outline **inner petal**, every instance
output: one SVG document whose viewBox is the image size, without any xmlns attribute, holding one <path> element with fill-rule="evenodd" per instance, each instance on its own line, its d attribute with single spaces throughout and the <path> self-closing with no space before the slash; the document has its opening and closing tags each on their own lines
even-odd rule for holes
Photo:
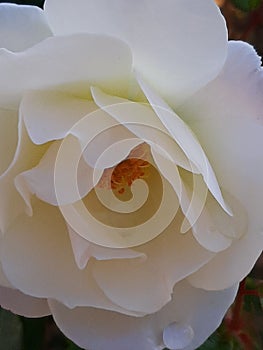
<svg viewBox="0 0 263 350">
<path fill-rule="evenodd" d="M 150 173 L 150 177 L 142 180 L 149 189 L 149 193 L 145 192 L 147 196 L 145 202 L 143 198 L 144 194 L 136 185 L 140 180 L 136 180 L 131 187 L 132 195 L 141 199 L 143 204 L 138 210 L 136 201 L 125 201 L 125 194 L 119 194 L 119 198 L 115 198 L 115 202 L 107 202 L 109 193 L 112 191 L 108 189 L 100 189 L 100 195 L 95 187 L 83 200 L 72 204 L 73 205 L 60 206 L 60 209 L 66 220 L 73 230 L 85 239 L 95 244 L 112 248 L 126 248 L 140 245 L 151 240 L 163 232 L 173 219 L 176 214 L 178 206 L 178 198 L 176 194 L 172 189 L 168 182 L 163 179 L 157 169 L 151 165 L 149 169 Z M 121 205 L 120 209 L 117 204 Z M 122 207 L 127 204 L 126 208 Z"/>
</svg>

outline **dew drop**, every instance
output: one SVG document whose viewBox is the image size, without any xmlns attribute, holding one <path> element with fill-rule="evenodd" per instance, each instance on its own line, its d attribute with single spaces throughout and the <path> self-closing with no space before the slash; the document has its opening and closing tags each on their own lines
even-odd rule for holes
<svg viewBox="0 0 263 350">
<path fill-rule="evenodd" d="M 192 342 L 194 336 L 194 332 L 192 328 L 190 326 L 178 323 L 172 323 L 164 329 L 163 334 L 163 341 L 166 347 L 172 350 L 179 350 L 183 349 L 187 346 Z"/>
</svg>

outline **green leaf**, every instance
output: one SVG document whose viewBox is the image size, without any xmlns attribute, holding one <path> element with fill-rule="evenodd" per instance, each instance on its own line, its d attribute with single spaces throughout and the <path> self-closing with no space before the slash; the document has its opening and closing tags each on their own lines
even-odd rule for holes
<svg viewBox="0 0 263 350">
<path fill-rule="evenodd" d="M 1 349 L 8 350 L 21 350 L 22 348 L 22 323 L 19 317 L 10 312 L 0 308 L 0 339 Z"/>
<path fill-rule="evenodd" d="M 232 0 L 232 2 L 234 5 L 236 7 L 241 10 L 245 12 L 249 12 L 254 10 L 259 7 L 262 2 L 262 0 Z"/>
</svg>

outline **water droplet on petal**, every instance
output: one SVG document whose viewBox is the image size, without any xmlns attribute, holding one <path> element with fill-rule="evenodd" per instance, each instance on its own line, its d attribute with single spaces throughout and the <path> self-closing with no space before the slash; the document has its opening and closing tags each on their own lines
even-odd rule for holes
<svg viewBox="0 0 263 350">
<path fill-rule="evenodd" d="M 178 323 L 173 323 L 164 329 L 163 334 L 163 341 L 166 347 L 172 350 L 178 350 L 183 349 L 187 346 L 192 342 L 194 336 L 194 332 L 192 328 L 190 326 Z"/>
</svg>

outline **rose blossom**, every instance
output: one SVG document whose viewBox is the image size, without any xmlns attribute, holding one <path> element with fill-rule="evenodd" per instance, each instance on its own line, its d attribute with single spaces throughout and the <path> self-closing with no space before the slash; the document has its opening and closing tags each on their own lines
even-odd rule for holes
<svg viewBox="0 0 263 350">
<path fill-rule="evenodd" d="M 262 138 L 263 124 L 263 76 L 259 58 L 251 46 L 242 42 L 228 42 L 225 21 L 212 0 L 133 0 L 46 0 L 44 12 L 34 7 L 0 4 L 0 108 L 1 134 L 0 221 L 1 239 L 0 302 L 3 307 L 25 316 L 38 317 L 51 314 L 62 331 L 81 347 L 89 350 L 120 349 L 197 349 L 218 326 L 235 297 L 239 281 L 248 274 L 262 250 L 263 236 L 262 200 L 263 196 Z"/>
</svg>

